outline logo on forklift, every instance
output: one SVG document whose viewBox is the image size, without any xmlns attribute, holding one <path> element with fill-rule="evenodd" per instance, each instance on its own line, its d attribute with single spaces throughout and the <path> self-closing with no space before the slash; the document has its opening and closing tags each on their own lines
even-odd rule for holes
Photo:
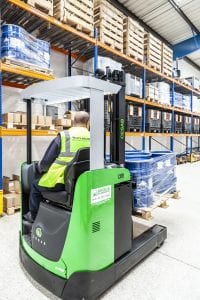
<svg viewBox="0 0 200 300">
<path fill-rule="evenodd" d="M 112 188 L 111 185 L 107 185 L 109 186 L 104 186 L 99 188 L 93 189 L 91 191 L 91 204 L 96 204 L 107 201 L 111 199 L 111 192 Z"/>
<path fill-rule="evenodd" d="M 124 119 L 120 119 L 120 139 L 124 139 L 125 125 Z"/>
<path fill-rule="evenodd" d="M 40 227 L 37 227 L 36 230 L 36 236 L 39 238 L 43 237 L 42 236 L 42 231 Z"/>
</svg>

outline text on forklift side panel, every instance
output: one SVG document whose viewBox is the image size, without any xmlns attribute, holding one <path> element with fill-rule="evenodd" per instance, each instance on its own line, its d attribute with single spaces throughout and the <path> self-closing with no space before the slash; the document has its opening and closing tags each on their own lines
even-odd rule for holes
<svg viewBox="0 0 200 300">
<path fill-rule="evenodd" d="M 96 204 L 103 201 L 107 201 L 111 199 L 111 185 L 106 185 L 108 186 L 99 187 L 101 188 L 92 189 L 91 192 L 91 204 Z"/>
</svg>

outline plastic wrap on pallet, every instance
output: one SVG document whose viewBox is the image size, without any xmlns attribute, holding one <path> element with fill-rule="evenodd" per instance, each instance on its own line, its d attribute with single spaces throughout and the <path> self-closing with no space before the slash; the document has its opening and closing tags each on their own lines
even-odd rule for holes
<svg viewBox="0 0 200 300">
<path fill-rule="evenodd" d="M 170 85 L 168 83 L 162 82 L 152 82 L 151 85 L 152 85 L 158 89 L 159 93 L 159 103 L 160 101 L 163 105 L 164 104 L 170 105 Z"/>
<path fill-rule="evenodd" d="M 179 93 L 175 92 L 174 95 L 174 106 L 178 107 L 183 108 L 183 95 Z M 170 100 L 172 104 L 172 92 L 170 95 Z"/>
<path fill-rule="evenodd" d="M 165 194 L 171 193 L 176 191 L 176 156 L 173 152 L 163 151 L 144 152 L 130 151 L 126 151 L 125 156 L 126 160 L 125 165 L 129 170 L 131 174 L 133 182 L 136 184 L 133 190 L 134 203 L 133 204 L 134 208 L 142 208 L 151 206 L 155 202 L 161 197 Z"/>
<path fill-rule="evenodd" d="M 162 152 L 154 151 L 153 153 L 152 151 L 153 167 L 153 185 L 154 201 L 158 200 L 156 198 L 168 193 L 171 193 L 176 191 L 176 184 L 177 180 L 176 175 L 176 157 L 175 153 L 171 152 Z"/>
<path fill-rule="evenodd" d="M 9 25 L 2 25 L 1 30 L 1 57 L 10 59 L 12 64 L 12 61 L 15 61 L 25 63 L 38 66 L 46 69 L 50 69 L 50 43 L 46 42 L 47 41 L 40 40 L 29 34 L 29 33 L 19 26 L 13 25 L 7 24 Z"/>
<path fill-rule="evenodd" d="M 183 108 L 189 110 L 191 109 L 191 97 L 188 95 L 183 95 Z"/>
<path fill-rule="evenodd" d="M 196 96 L 193 95 L 193 100 L 192 111 L 195 112 L 200 112 L 200 99 Z"/>
<path fill-rule="evenodd" d="M 142 79 L 131 74 L 127 73 L 125 76 L 126 84 L 126 95 L 132 95 L 137 96 L 141 98 L 142 98 Z"/>
<path fill-rule="evenodd" d="M 106 70 L 106 67 L 109 67 L 112 71 L 115 70 L 122 70 L 122 64 L 108 57 L 98 56 L 98 69 Z M 85 72 L 83 72 L 87 75 L 91 73 L 94 73 L 94 58 L 92 58 L 88 60 L 84 63 L 84 68 L 83 68 Z"/>
</svg>

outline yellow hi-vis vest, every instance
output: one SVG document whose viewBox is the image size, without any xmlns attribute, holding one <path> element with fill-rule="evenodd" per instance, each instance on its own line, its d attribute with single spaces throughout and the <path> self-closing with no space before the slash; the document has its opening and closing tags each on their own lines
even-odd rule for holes
<svg viewBox="0 0 200 300">
<path fill-rule="evenodd" d="M 61 148 L 59 156 L 57 158 L 46 173 L 42 176 L 39 182 L 39 186 L 50 188 L 56 187 L 54 186 L 59 183 L 64 185 L 64 172 L 68 163 L 72 160 L 76 153 L 80 148 L 89 147 L 90 147 L 90 134 L 86 127 L 73 127 L 68 130 L 69 131 L 64 131 L 60 132 L 61 140 Z"/>
</svg>

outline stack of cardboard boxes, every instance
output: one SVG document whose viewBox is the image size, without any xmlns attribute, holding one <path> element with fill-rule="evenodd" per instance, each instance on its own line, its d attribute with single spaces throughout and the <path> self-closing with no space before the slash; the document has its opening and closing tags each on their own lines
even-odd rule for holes
<svg viewBox="0 0 200 300">
<path fill-rule="evenodd" d="M 73 126 L 73 124 L 74 116 L 76 112 L 74 111 L 66 111 L 64 115 L 64 118 L 60 119 L 53 120 L 54 124 L 56 125 L 57 129 L 61 129 L 68 128 L 72 126 Z"/>
<path fill-rule="evenodd" d="M 20 180 L 18 175 L 14 175 L 13 174 L 12 179 L 8 177 L 4 176 L 3 179 L 3 210 L 9 215 L 14 214 L 15 210 L 20 208 Z"/>
<path fill-rule="evenodd" d="M 6 113 L 2 115 L 2 123 L 8 128 L 13 128 L 17 125 L 26 126 L 27 122 L 27 118 L 26 113 L 22 112 L 15 112 L 11 113 Z M 52 117 L 50 116 L 44 116 L 32 115 L 32 125 L 35 126 L 47 127 L 49 126 L 51 130 L 52 122 Z M 53 127 L 52 129 L 54 129 Z"/>
</svg>

